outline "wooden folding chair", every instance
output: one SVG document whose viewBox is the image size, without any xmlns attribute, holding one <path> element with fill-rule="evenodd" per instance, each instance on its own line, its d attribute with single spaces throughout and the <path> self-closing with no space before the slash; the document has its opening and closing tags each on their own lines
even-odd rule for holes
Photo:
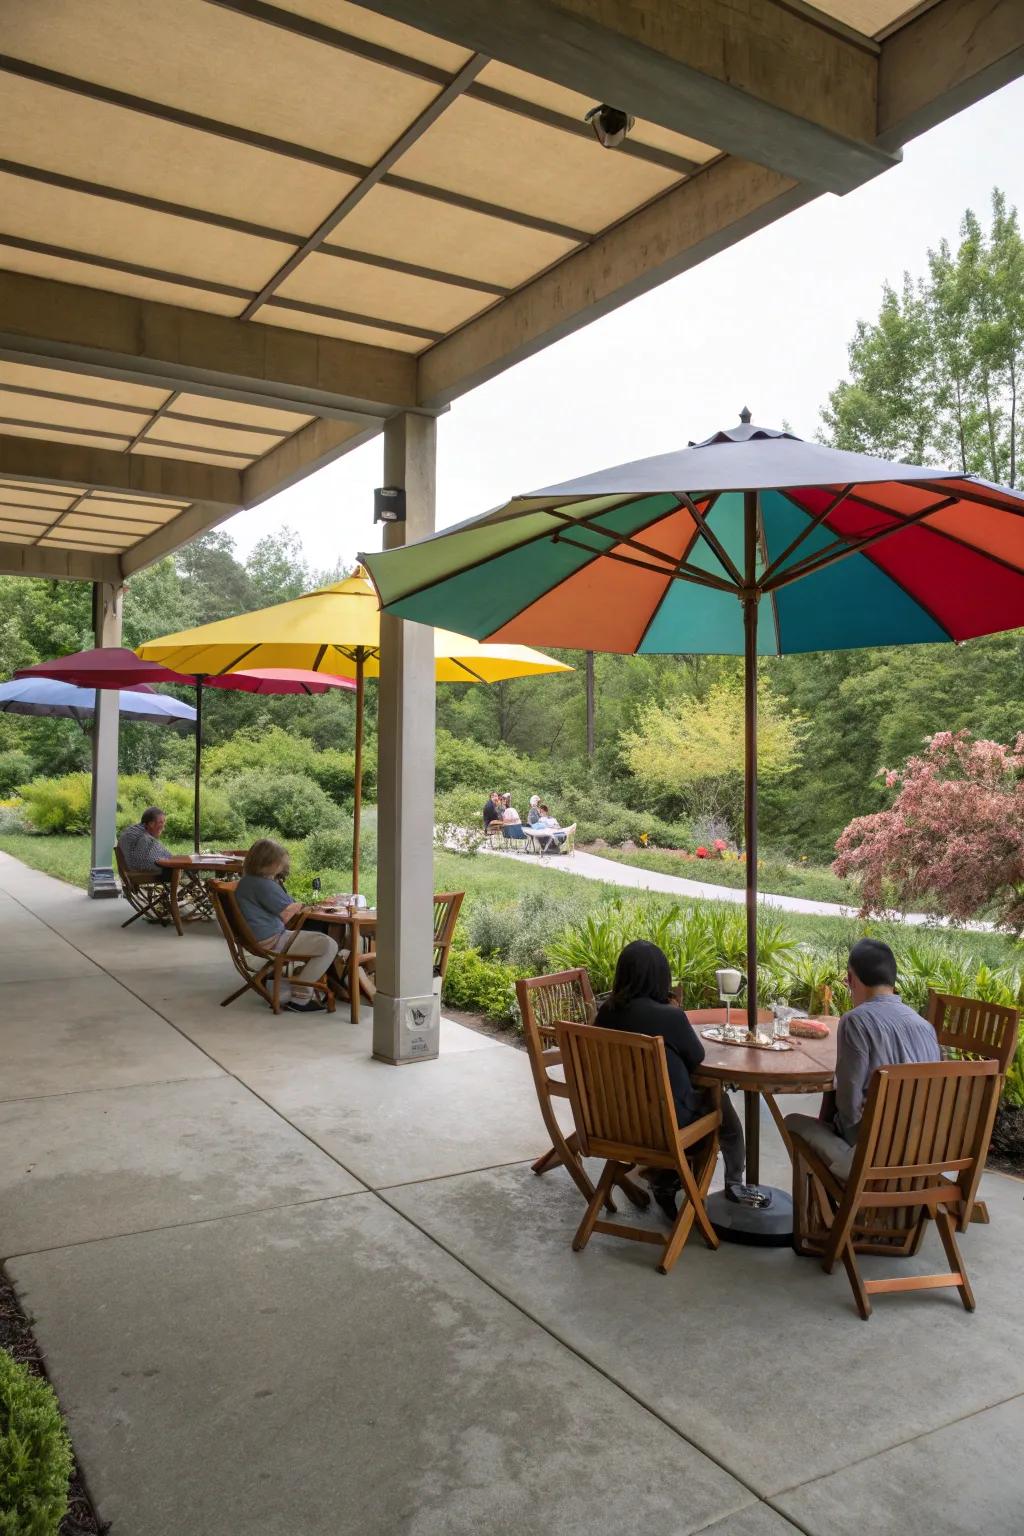
<svg viewBox="0 0 1024 1536">
<path fill-rule="evenodd" d="M 1001 1089 L 1016 1050 L 1020 1028 L 1020 1010 L 1011 1007 L 929 990 L 926 1017 L 934 1028 L 945 1059 L 994 1060 L 998 1063 Z M 990 1216 L 985 1201 L 976 1201 L 970 1220 L 987 1225 Z M 958 1230 L 963 1231 L 965 1224 L 962 1214 L 958 1222 Z"/>
<path fill-rule="evenodd" d="M 434 894 L 433 927 L 434 940 L 433 957 L 433 975 L 441 979 L 442 985 L 446 974 L 455 928 L 465 893 L 460 891 Z"/>
<path fill-rule="evenodd" d="M 210 879 L 206 886 L 235 968 L 243 979 L 243 985 L 223 1000 L 221 1006 L 226 1007 L 249 989 L 254 990 L 272 1009 L 275 1015 L 281 1012 L 280 991 L 282 977 L 287 975 L 289 966 L 301 966 L 307 957 L 291 957 L 287 951 L 268 951 L 264 944 L 254 936 L 242 913 L 237 901 L 237 882 L 232 880 Z M 325 998 L 327 1011 L 333 1013 L 336 1007 L 334 994 L 325 978 L 304 984 Z M 267 986 L 267 977 L 271 977 L 271 987 Z"/>
<path fill-rule="evenodd" d="M 120 926 L 125 929 L 140 918 L 150 923 L 168 926 L 173 922 L 173 915 L 170 908 L 168 883 L 147 872 L 131 871 L 126 866 L 120 846 L 115 844 L 114 857 L 123 895 L 133 909 L 133 914 Z"/>
<path fill-rule="evenodd" d="M 564 1135 L 555 1113 L 552 1098 L 569 1098 L 569 1091 L 564 1079 L 550 1076 L 550 1070 L 561 1065 L 562 1058 L 555 1039 L 556 1020 L 592 1024 L 597 1008 L 586 969 L 575 969 L 550 975 L 516 980 L 516 990 L 526 1044 L 542 1119 L 551 1139 L 551 1147 L 532 1164 L 532 1171 L 539 1176 L 559 1165 L 564 1166 L 586 1200 L 593 1198 L 594 1187 L 583 1166 L 576 1132 Z M 651 1202 L 648 1193 L 624 1175 L 616 1180 L 633 1204 L 644 1210 Z M 609 1193 L 606 1206 L 614 1214 L 615 1204 Z"/>
<path fill-rule="evenodd" d="M 594 1231 L 655 1244 L 663 1248 L 658 1270 L 666 1275 L 675 1264 L 695 1221 L 710 1249 L 720 1245 L 704 1203 L 717 1159 L 721 1113 L 715 1109 L 683 1129 L 678 1128 L 663 1039 L 579 1024 L 557 1022 L 555 1033 L 563 1061 L 582 1155 L 606 1158 L 605 1166 L 572 1244 L 574 1251 L 583 1250 Z M 599 1219 L 599 1213 L 616 1177 L 639 1164 L 677 1171 L 684 1197 L 668 1238 L 652 1230 Z"/>
<path fill-rule="evenodd" d="M 837 1261 L 843 1262 L 860 1316 L 866 1320 L 871 1314 L 870 1294 L 956 1286 L 965 1309 L 973 1311 L 976 1304 L 954 1234 L 954 1215 L 959 1214 L 962 1228 L 969 1220 L 987 1153 L 1000 1090 L 997 1062 L 988 1060 L 906 1064 L 878 1069 L 873 1075 L 850 1172 L 844 1184 L 797 1132 L 792 1134 L 794 1190 L 794 1248 L 801 1254 L 819 1256 L 826 1273 L 832 1273 Z M 857 1267 L 856 1254 L 877 1253 L 904 1256 L 917 1254 L 929 1215 L 934 1220 L 950 1266 L 946 1273 L 863 1280 Z"/>
</svg>

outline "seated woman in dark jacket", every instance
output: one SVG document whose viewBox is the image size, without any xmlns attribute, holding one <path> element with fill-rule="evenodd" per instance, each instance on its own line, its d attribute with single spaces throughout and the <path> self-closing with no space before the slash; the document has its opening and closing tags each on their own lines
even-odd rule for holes
<svg viewBox="0 0 1024 1536">
<path fill-rule="evenodd" d="M 670 1000 L 672 984 L 669 962 L 662 950 L 652 943 L 640 939 L 625 946 L 618 958 L 611 997 L 600 1007 L 595 1020 L 596 1026 L 661 1037 L 665 1044 L 668 1071 L 680 1129 L 707 1113 L 711 1107 L 702 1090 L 694 1086 L 690 1077 L 704 1059 L 704 1046 L 683 1010 Z M 722 1122 L 719 1138 L 725 1165 L 726 1194 L 733 1198 L 732 1187 L 743 1183 L 746 1149 L 741 1122 L 727 1094 L 722 1094 Z M 676 1216 L 676 1195 L 681 1183 L 674 1170 L 652 1170 L 651 1187 L 659 1206 L 673 1221 Z"/>
</svg>

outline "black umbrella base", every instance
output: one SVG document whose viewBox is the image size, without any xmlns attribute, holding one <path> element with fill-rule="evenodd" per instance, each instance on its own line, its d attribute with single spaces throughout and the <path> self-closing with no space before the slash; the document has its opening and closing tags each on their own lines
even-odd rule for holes
<svg viewBox="0 0 1024 1536">
<path fill-rule="evenodd" d="M 785 1247 L 791 1244 L 793 1232 L 793 1206 L 790 1194 L 778 1188 L 767 1186 L 757 1186 L 771 1192 L 772 1200 L 769 1207 L 754 1207 L 729 1201 L 723 1190 L 710 1195 L 706 1203 L 711 1222 L 720 1239 L 724 1242 L 757 1246 Z"/>
</svg>

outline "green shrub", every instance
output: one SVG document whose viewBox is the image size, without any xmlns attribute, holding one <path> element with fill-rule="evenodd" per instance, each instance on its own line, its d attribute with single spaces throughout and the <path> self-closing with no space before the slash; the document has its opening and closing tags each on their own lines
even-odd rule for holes
<svg viewBox="0 0 1024 1536">
<path fill-rule="evenodd" d="M 465 785 L 436 795 L 434 805 L 434 845 L 460 855 L 473 856 L 478 853 L 485 839 L 481 815 L 484 797 Z"/>
<path fill-rule="evenodd" d="M 20 787 L 25 817 L 37 832 L 49 834 L 59 833 L 80 834 L 88 832 L 91 824 L 91 775 L 87 773 L 75 773 L 53 778 L 39 777 Z"/>
<path fill-rule="evenodd" d="M 518 1020 L 518 1009 L 515 996 L 515 982 L 519 973 L 511 966 L 497 960 L 485 958 L 473 947 L 452 947 L 443 992 L 443 1002 L 451 1007 L 478 1013 L 499 1022 L 514 1022 Z"/>
<path fill-rule="evenodd" d="M 353 831 L 351 817 L 346 824 L 341 823 L 336 827 L 318 829 L 310 833 L 303 842 L 301 853 L 301 865 L 315 875 L 322 867 L 334 870 L 351 869 Z"/>
<path fill-rule="evenodd" d="M 29 833 L 33 830 L 26 819 L 20 801 L 0 803 L 0 835 L 19 835 Z"/>
<path fill-rule="evenodd" d="M 47 1382 L 16 1362 L 6 1350 L 0 1348 L 0 1536 L 56 1536 L 68 1506 L 68 1486 L 72 1465 L 71 1449 L 55 1394 Z"/>
<path fill-rule="evenodd" d="M 521 974 L 533 975 L 546 973 L 551 969 L 550 950 L 557 936 L 568 927 L 584 922 L 586 909 L 580 896 L 539 891 L 521 895 L 510 902 L 477 902 L 472 905 L 466 921 L 468 939 L 485 957 L 498 959 L 510 964 Z"/>
<path fill-rule="evenodd" d="M 519 786 L 527 784 L 533 776 L 529 760 L 505 746 L 486 747 L 468 738 L 458 737 L 443 729 L 438 729 L 436 735 L 435 789 L 442 792 L 459 786 L 475 788 L 481 808 L 489 790 L 504 788 L 518 792 Z M 526 789 L 527 800 L 534 790 Z"/>
<path fill-rule="evenodd" d="M 10 796 L 18 785 L 31 779 L 33 770 L 32 761 L 26 753 L 16 749 L 0 750 L 0 799 Z"/>
<path fill-rule="evenodd" d="M 212 842 L 225 841 L 233 842 L 242 837 L 245 829 L 243 816 L 224 789 L 203 782 L 201 796 L 201 839 L 204 846 Z M 170 781 L 158 781 L 154 788 L 154 803 L 166 812 L 167 820 L 164 837 L 171 841 L 190 841 L 193 835 L 194 821 L 194 785 Z"/>
<path fill-rule="evenodd" d="M 320 786 L 304 774 L 268 772 L 263 769 L 253 769 L 226 781 L 223 787 L 231 802 L 246 823 L 271 827 L 285 837 L 304 838 L 313 831 L 338 825 L 342 816 L 339 809 Z"/>
</svg>

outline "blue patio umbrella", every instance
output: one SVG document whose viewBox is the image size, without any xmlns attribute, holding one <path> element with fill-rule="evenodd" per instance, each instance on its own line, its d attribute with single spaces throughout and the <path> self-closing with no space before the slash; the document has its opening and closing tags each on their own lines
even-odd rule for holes
<svg viewBox="0 0 1024 1536">
<path fill-rule="evenodd" d="M 33 716 L 73 718 L 81 725 L 95 714 L 96 690 L 45 677 L 15 678 L 0 686 L 0 712 Z M 119 690 L 119 710 L 128 722 L 163 724 L 184 731 L 194 727 L 196 709 L 170 696 L 156 693 L 146 685 Z"/>
</svg>

